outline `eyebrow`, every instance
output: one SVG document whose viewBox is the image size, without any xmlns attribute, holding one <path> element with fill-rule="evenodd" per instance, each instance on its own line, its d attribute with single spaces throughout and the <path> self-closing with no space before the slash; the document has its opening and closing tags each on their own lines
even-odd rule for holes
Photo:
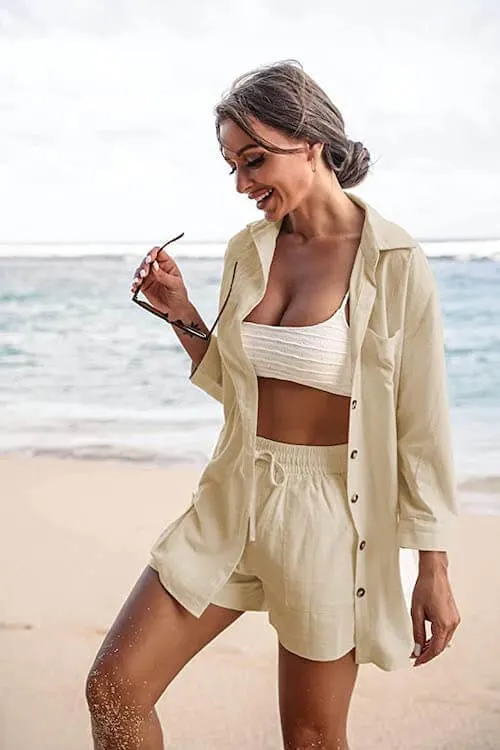
<svg viewBox="0 0 500 750">
<path fill-rule="evenodd" d="M 253 148 L 258 148 L 260 144 L 254 143 L 249 143 L 251 144 L 247 144 L 241 148 L 236 152 L 235 152 L 238 157 L 242 155 L 246 150 Z M 228 157 L 224 154 L 224 158 L 228 158 Z M 223 146 L 221 147 L 224 149 L 227 147 Z M 227 150 L 231 151 L 231 148 Z"/>
</svg>

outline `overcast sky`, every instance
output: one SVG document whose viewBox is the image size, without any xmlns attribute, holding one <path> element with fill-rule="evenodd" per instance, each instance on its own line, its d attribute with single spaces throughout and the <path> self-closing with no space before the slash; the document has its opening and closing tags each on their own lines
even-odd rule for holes
<svg viewBox="0 0 500 750">
<path fill-rule="evenodd" d="M 349 136 L 364 142 L 376 163 L 366 181 L 355 190 L 386 215 L 419 237 L 500 236 L 500 43 L 500 3 L 496 0 L 359 0 L 355 2 L 279 0 L 182 0 L 0 0 L 0 241 L 131 240 L 158 242 L 184 230 L 187 240 L 225 239 L 259 214 L 245 197 L 237 195 L 214 136 L 213 105 L 236 76 L 259 64 L 292 57 L 300 60 L 343 112 Z"/>
</svg>

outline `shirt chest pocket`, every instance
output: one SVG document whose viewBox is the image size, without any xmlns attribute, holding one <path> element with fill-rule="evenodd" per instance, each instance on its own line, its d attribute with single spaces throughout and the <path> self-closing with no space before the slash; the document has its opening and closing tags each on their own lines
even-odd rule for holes
<svg viewBox="0 0 500 750">
<path fill-rule="evenodd" d="M 385 375 L 385 378 L 392 381 L 394 374 L 397 356 L 401 335 L 401 329 L 397 330 L 395 333 L 388 337 L 382 336 L 370 328 L 367 328 L 365 334 L 362 346 L 362 358 L 365 365 L 369 370 L 376 369 Z"/>
</svg>

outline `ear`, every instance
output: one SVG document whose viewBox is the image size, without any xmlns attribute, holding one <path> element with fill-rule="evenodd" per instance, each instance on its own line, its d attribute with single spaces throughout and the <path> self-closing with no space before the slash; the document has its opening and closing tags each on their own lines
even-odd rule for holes
<svg viewBox="0 0 500 750">
<path fill-rule="evenodd" d="M 307 158 L 309 162 L 316 164 L 320 162 L 324 146 L 324 143 L 315 142 L 317 143 L 310 143 Z"/>
</svg>

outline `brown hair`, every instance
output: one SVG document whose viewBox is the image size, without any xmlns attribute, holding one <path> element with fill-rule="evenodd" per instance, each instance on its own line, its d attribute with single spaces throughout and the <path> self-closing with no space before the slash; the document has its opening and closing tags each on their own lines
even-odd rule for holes
<svg viewBox="0 0 500 750">
<path fill-rule="evenodd" d="M 323 143 L 323 160 L 335 174 L 342 188 L 349 188 L 358 184 L 365 178 L 370 166 L 370 154 L 361 142 L 350 140 L 346 135 L 343 117 L 324 91 L 303 69 L 297 60 L 286 60 L 258 68 L 237 78 L 215 108 L 217 138 L 220 144 L 220 125 L 225 120 L 230 119 L 258 144 L 269 151 L 277 153 L 296 153 L 302 149 L 281 149 L 257 136 L 251 125 L 250 117 L 254 117 L 261 122 L 282 132 L 293 138 L 303 139 L 311 143 Z"/>
</svg>

